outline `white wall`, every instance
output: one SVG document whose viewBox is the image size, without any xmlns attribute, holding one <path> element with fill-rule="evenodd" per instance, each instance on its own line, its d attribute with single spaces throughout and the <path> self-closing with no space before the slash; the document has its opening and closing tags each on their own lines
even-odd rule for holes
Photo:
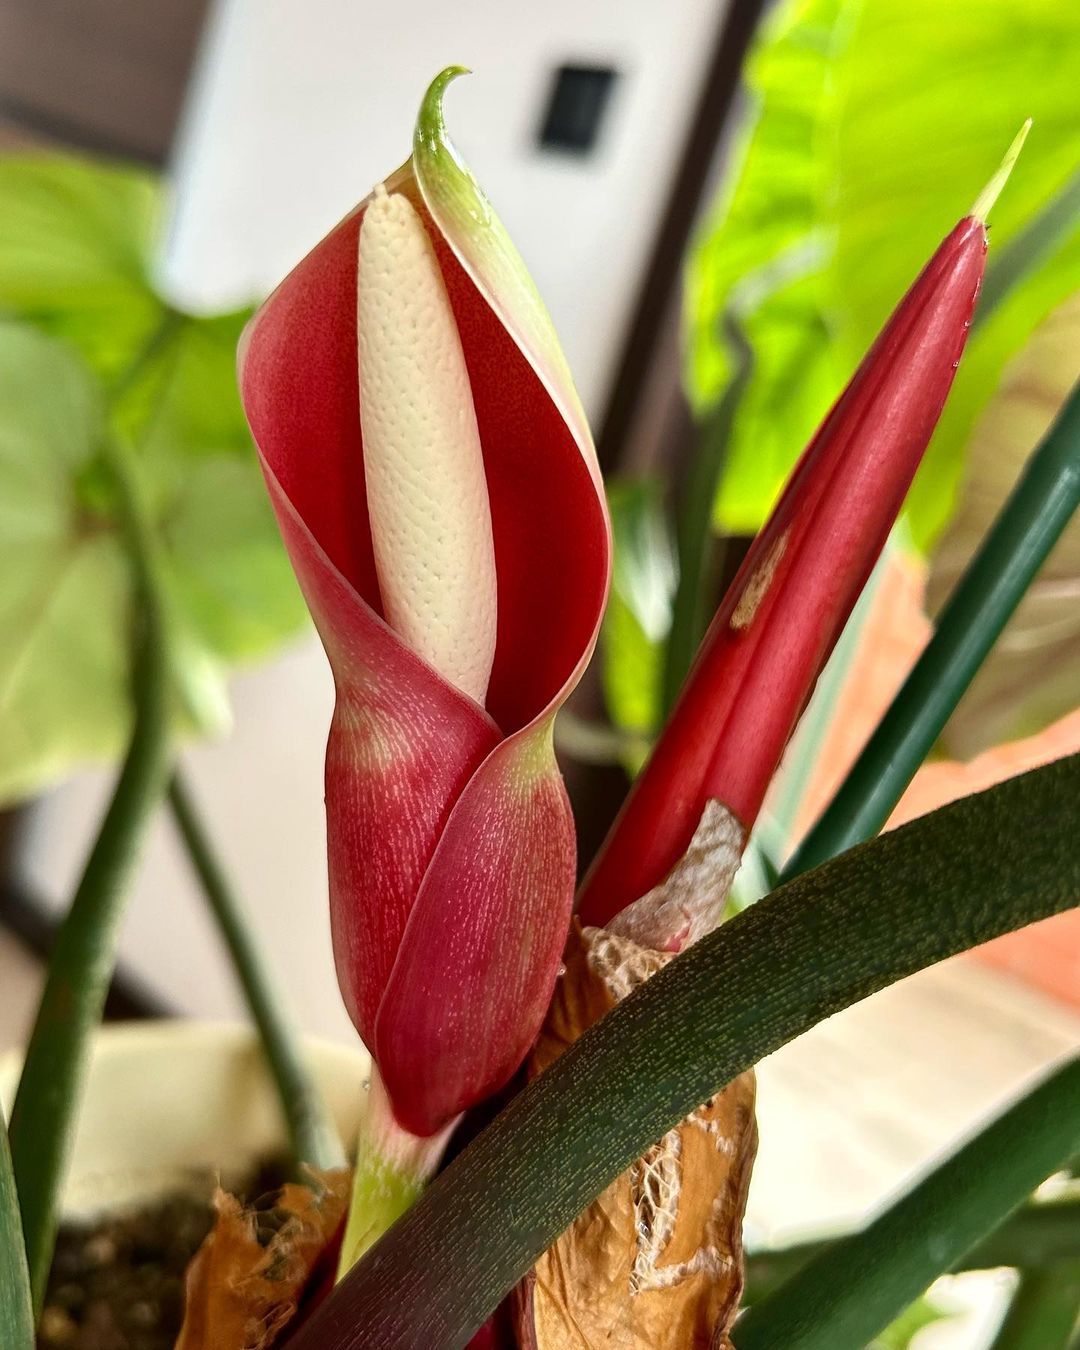
<svg viewBox="0 0 1080 1350">
<path fill-rule="evenodd" d="M 470 64 L 477 74 L 452 86 L 446 110 L 455 138 L 499 210 L 547 298 L 590 413 L 597 415 L 723 6 L 706 0 L 548 0 L 394 5 L 354 0 L 224 0 L 212 25 L 177 153 L 175 221 L 164 267 L 169 286 L 187 303 L 215 306 L 267 290 L 369 187 L 405 159 L 418 100 L 432 75 L 451 62 Z M 236 730 L 230 740 L 194 749 L 187 757 L 194 787 L 216 820 L 222 846 L 306 1027 L 348 1036 L 329 961 L 320 769 L 332 691 L 320 649 L 309 640 L 272 666 L 235 681 Z M 179 1008 L 212 1016 L 238 1012 L 233 984 L 166 820 L 154 832 L 136 886 L 121 945 L 125 960 Z M 69 892 L 107 791 L 105 775 L 85 775 L 37 808 L 23 858 L 26 881 L 58 906 Z M 576 62 L 608 63 L 622 71 L 597 155 L 581 160 L 536 150 L 534 140 L 553 67 Z"/>
</svg>

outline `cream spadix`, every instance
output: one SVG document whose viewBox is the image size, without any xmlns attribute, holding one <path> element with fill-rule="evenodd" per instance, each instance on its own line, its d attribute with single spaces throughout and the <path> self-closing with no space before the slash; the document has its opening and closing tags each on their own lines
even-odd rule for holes
<svg viewBox="0 0 1080 1350">
<path fill-rule="evenodd" d="M 360 228 L 357 302 L 358 358 L 365 477 L 373 547 L 385 617 L 406 644 L 449 681 L 479 703 L 484 703 L 494 656 L 497 626 L 496 568 L 488 491 L 471 387 L 455 318 L 431 242 L 419 215 L 404 195 L 379 187 L 370 203 Z"/>
</svg>

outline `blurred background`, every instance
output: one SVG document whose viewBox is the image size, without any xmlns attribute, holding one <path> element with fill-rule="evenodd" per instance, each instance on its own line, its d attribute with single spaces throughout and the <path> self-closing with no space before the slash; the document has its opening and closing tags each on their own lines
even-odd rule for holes
<svg viewBox="0 0 1080 1350">
<path fill-rule="evenodd" d="M 559 730 L 586 858 L 610 821 L 681 671 L 667 644 L 678 582 L 679 528 L 699 460 L 724 440 L 702 576 L 717 598 L 801 447 L 919 265 L 976 196 L 1025 116 L 1035 129 L 992 225 L 992 252 L 1004 260 L 905 522 L 807 716 L 765 820 L 762 846 L 781 857 L 820 811 L 926 640 L 934 614 L 1080 370 L 1080 11 L 1068 0 L 978 0 L 946 11 L 935 1 L 600 0 L 388 6 L 341 0 L 0 0 L 0 319 L 36 329 L 77 356 L 144 459 L 151 498 L 158 504 L 188 661 L 180 713 L 184 769 L 304 1029 L 351 1040 L 333 976 L 328 933 L 321 776 L 332 683 L 280 552 L 232 389 L 232 351 L 247 311 L 334 222 L 407 156 L 419 95 L 439 68 L 460 60 L 476 72 L 447 96 L 451 132 L 502 216 L 548 302 L 593 425 L 611 492 L 619 559 L 600 657 Z M 787 1048 L 762 1074 L 763 1148 L 750 1220 L 771 1235 L 860 1215 L 1021 1081 L 1080 1041 L 1080 924 L 1066 916 L 902 985 Z M 0 447 L 0 1047 L 25 1033 L 53 918 L 65 907 L 101 812 L 128 723 L 121 643 L 129 595 L 72 452 L 73 512 L 57 512 L 57 482 L 28 474 L 9 433 Z M 1080 745 L 1080 535 L 1070 530 L 897 813 L 898 821 Z M 169 817 L 160 816 L 125 917 L 113 1013 L 243 1017 L 234 979 Z"/>
</svg>

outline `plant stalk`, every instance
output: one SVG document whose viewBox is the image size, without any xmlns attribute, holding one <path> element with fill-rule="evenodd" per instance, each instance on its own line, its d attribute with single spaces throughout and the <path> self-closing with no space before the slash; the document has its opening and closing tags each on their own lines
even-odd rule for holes
<svg viewBox="0 0 1080 1350">
<path fill-rule="evenodd" d="M 91 1039 L 100 1019 L 114 963 L 115 948 L 126 890 L 149 821 L 164 789 L 168 762 L 168 662 L 166 626 L 153 577 L 154 562 L 150 535 L 121 459 L 112 457 L 134 578 L 131 674 L 134 722 L 130 743 L 109 804 L 69 910 L 58 930 L 12 1113 L 11 1148 L 25 1236 L 35 1312 L 41 1310 L 59 1221 L 60 1196 L 89 1062 Z"/>
<path fill-rule="evenodd" d="M 861 1232 L 829 1246 L 771 1296 L 751 1307 L 736 1325 L 734 1340 L 738 1350 L 834 1350 L 837 1346 L 864 1346 L 891 1322 L 939 1276 L 959 1262 L 985 1232 L 1000 1223 L 1043 1179 L 1066 1163 L 1080 1144 L 1080 1060 L 1078 1056 L 1050 1075 L 931 1172 Z M 1049 1350 L 1054 1342 L 1040 1343 Z"/>
<path fill-rule="evenodd" d="M 5 1120 L 0 1109 L 0 1344 L 7 1350 L 34 1350 L 34 1321 L 25 1246 Z"/>
<path fill-rule="evenodd" d="M 1080 1201 L 1074 1196 L 1048 1201 L 1033 1201 L 1024 1206 L 980 1242 L 951 1268 L 951 1273 L 1007 1267 L 1042 1268 L 1080 1259 Z M 750 1304 L 760 1302 L 834 1244 L 858 1235 L 862 1230 L 854 1230 L 775 1249 L 753 1251 L 747 1254 L 745 1301 Z"/>
<path fill-rule="evenodd" d="M 1046 437 L 1032 456 L 1020 480 L 946 604 L 934 634 L 832 801 L 784 869 L 782 880 L 788 880 L 876 834 L 883 827 L 1080 502 L 1080 386 L 1078 382 Z"/>
<path fill-rule="evenodd" d="M 421 1138 L 406 1131 L 396 1121 L 377 1067 L 373 1065 L 364 1114 L 359 1133 L 350 1207 L 339 1260 L 338 1279 L 342 1278 L 378 1240 L 416 1201 L 438 1166 L 457 1121 L 453 1121 L 432 1138 Z"/>
<path fill-rule="evenodd" d="M 1019 1285 L 990 1350 L 1075 1350 L 1077 1332 L 1080 1328 L 1080 1259 L 1054 1265 L 1021 1269 Z"/>
<path fill-rule="evenodd" d="M 264 960 L 191 794 L 179 770 L 174 771 L 168 787 L 168 804 L 186 852 L 220 931 L 255 1024 L 282 1107 L 295 1160 L 322 1170 L 344 1166 L 344 1153 L 332 1119 L 305 1062 L 303 1050 L 265 967 Z"/>
</svg>

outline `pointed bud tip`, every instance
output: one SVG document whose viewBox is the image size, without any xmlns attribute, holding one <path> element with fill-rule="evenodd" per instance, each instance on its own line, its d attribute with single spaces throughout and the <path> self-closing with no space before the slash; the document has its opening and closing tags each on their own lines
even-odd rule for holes
<svg viewBox="0 0 1080 1350">
<path fill-rule="evenodd" d="M 987 217 L 1009 178 L 1022 149 L 1033 120 L 1029 117 L 1024 122 L 1005 155 L 998 169 L 976 200 L 969 214 L 973 218 L 985 224 Z"/>
<path fill-rule="evenodd" d="M 415 130 L 415 139 L 431 148 L 436 147 L 446 140 L 443 100 L 446 89 L 452 81 L 461 76 L 473 73 L 469 68 L 461 65 L 446 66 L 432 81 L 421 103 Z"/>
</svg>

